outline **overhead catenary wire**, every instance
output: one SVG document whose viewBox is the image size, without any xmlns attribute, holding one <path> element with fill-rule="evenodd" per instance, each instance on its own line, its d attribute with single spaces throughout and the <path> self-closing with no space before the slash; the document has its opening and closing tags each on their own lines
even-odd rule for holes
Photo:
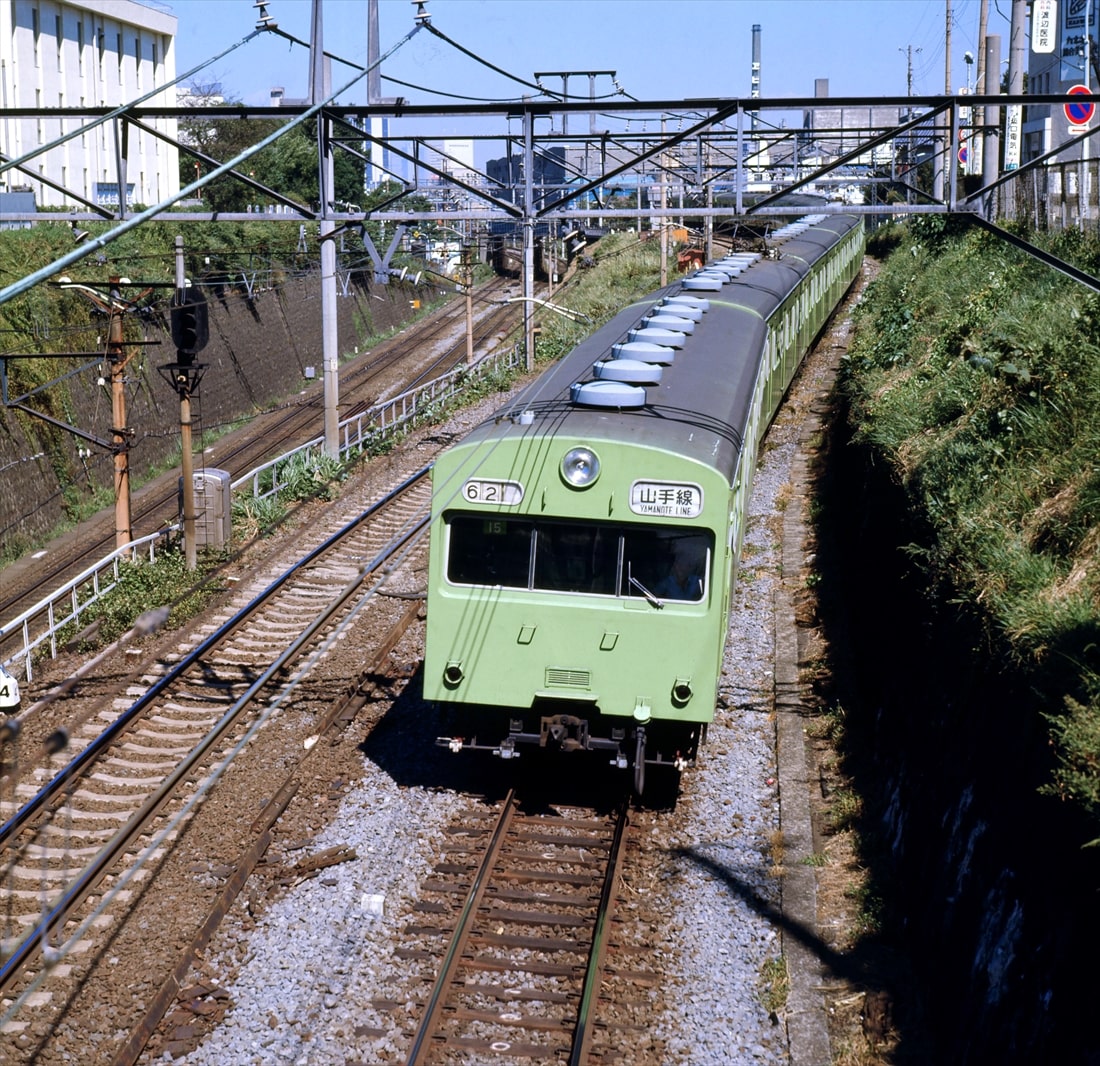
<svg viewBox="0 0 1100 1066">
<path fill-rule="evenodd" d="M 369 68 L 361 70 L 353 79 L 333 92 L 329 97 L 313 104 L 273 133 L 160 202 L 121 221 L 106 233 L 84 242 L 67 254 L 16 282 L 0 289 L 0 305 L 30 289 L 72 264 L 79 261 L 118 237 L 154 218 L 162 212 L 217 178 L 234 170 L 237 166 L 277 141 L 288 132 L 313 119 L 374 68 L 390 57 L 411 39 L 426 24 L 419 20 L 414 27 Z M 121 113 L 134 104 L 128 104 L 116 111 Z"/>
</svg>

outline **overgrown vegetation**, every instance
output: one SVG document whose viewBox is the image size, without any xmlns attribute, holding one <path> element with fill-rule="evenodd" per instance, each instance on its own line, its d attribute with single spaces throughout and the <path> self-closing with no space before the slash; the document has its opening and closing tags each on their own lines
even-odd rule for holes
<svg viewBox="0 0 1100 1066">
<path fill-rule="evenodd" d="M 566 284 L 555 291 L 552 302 L 580 316 L 576 321 L 551 311 L 539 314 L 540 330 L 536 345 L 536 363 L 543 364 L 557 360 L 620 310 L 627 302 L 654 290 L 660 283 L 660 250 L 658 241 L 640 241 L 634 233 L 614 233 L 602 239 L 593 251 L 594 268 L 577 270 Z"/>
<path fill-rule="evenodd" d="M 154 563 L 122 563 L 118 583 L 109 593 L 88 604 L 81 613 L 79 621 L 64 628 L 59 635 L 60 642 L 72 644 L 77 651 L 111 643 L 128 631 L 142 614 L 160 607 L 170 608 L 166 623 L 170 627 L 179 626 L 203 608 L 215 591 L 206 580 L 222 561 L 221 556 L 210 552 L 201 554 L 197 571 L 188 571 L 183 551 L 167 551 L 158 555 Z"/>
<path fill-rule="evenodd" d="M 895 248 L 856 312 L 857 330 L 844 377 L 856 436 L 891 468 L 924 535 L 908 549 L 939 601 L 956 603 L 981 625 L 991 650 L 1012 664 L 1044 699 L 1060 766 L 1048 789 L 1100 819 L 1100 451 L 1100 298 L 989 234 L 950 218 L 927 216 L 883 232 L 875 245 Z M 1100 242 L 1077 231 L 1027 237 L 1094 275 L 1100 266 Z"/>
</svg>

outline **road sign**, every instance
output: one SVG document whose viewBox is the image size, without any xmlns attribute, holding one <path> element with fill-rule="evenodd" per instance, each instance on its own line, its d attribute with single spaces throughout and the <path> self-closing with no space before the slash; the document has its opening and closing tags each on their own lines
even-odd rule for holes
<svg viewBox="0 0 1100 1066">
<path fill-rule="evenodd" d="M 958 159 L 959 163 L 965 165 L 968 157 L 968 153 L 966 145 L 962 145 L 958 150 Z"/>
<path fill-rule="evenodd" d="M 1074 125 L 1086 125 L 1092 118 L 1095 111 L 1095 105 L 1091 102 L 1071 102 L 1064 105 L 1064 110 L 1067 120 Z M 1086 85 L 1075 85 L 1068 90 L 1068 95 L 1072 96 L 1085 95 L 1092 95 L 1091 90 Z"/>
</svg>

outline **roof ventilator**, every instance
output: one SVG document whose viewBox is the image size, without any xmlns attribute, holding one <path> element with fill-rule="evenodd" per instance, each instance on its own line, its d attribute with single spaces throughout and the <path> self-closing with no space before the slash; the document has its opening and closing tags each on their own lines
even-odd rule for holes
<svg viewBox="0 0 1100 1066">
<path fill-rule="evenodd" d="M 680 332 L 664 329 L 642 327 L 631 329 L 628 333 L 628 342 L 650 342 L 661 346 L 673 348 L 682 348 L 685 342 L 685 335 Z"/>
<path fill-rule="evenodd" d="M 596 362 L 593 367 L 594 376 L 598 379 L 638 385 L 656 385 L 660 383 L 663 375 L 663 368 L 657 364 L 629 358 L 614 358 L 610 360 Z"/>
<path fill-rule="evenodd" d="M 684 334 L 694 333 L 695 323 L 692 319 L 668 313 L 657 312 L 648 314 L 642 324 L 644 328 L 650 328 L 665 329 Z"/>
<path fill-rule="evenodd" d="M 612 359 L 624 358 L 664 365 L 672 364 L 675 360 L 676 353 L 671 347 L 642 341 L 630 341 L 613 344 L 612 349 Z"/>
<path fill-rule="evenodd" d="M 584 383 L 575 383 L 570 390 L 571 402 L 581 405 L 605 408 L 634 408 L 643 407 L 646 402 L 646 390 L 642 387 L 617 381 L 602 380 Z"/>
</svg>

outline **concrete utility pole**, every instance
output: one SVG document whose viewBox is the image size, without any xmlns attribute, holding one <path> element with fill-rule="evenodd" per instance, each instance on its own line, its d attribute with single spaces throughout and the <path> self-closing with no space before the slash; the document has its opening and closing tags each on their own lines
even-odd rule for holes
<svg viewBox="0 0 1100 1066">
<path fill-rule="evenodd" d="M 946 139 L 942 133 L 937 133 L 934 140 L 934 157 L 933 194 L 937 200 L 944 200 L 946 176 L 949 164 L 945 146 L 953 145 L 949 134 Z M 952 96 L 951 55 L 952 8 L 951 0 L 945 0 L 945 95 Z"/>
<path fill-rule="evenodd" d="M 993 185 L 998 180 L 1000 161 L 1000 107 L 992 106 L 984 108 L 984 136 L 982 180 L 985 186 Z M 985 95 L 994 96 L 999 94 L 999 79 L 1001 48 L 1001 39 L 999 35 L 987 35 L 984 41 L 985 67 L 985 82 L 982 90 Z M 986 219 L 992 219 L 996 212 L 996 189 L 987 194 L 984 212 Z"/>
<path fill-rule="evenodd" d="M 1010 96 L 1022 95 L 1024 91 L 1024 76 L 1027 60 L 1027 0 L 1012 0 L 1007 91 Z M 1020 105 L 1010 105 L 1006 110 L 1006 139 L 1004 157 L 1004 167 L 1006 171 L 1018 169 L 1021 161 L 1023 109 Z M 1009 217 L 1015 217 L 1014 196 L 1010 195 L 1003 208 Z"/>
<path fill-rule="evenodd" d="M 328 119 L 322 114 L 317 115 L 317 127 L 319 162 L 320 233 L 323 366 L 324 426 L 325 455 L 333 459 L 339 458 L 339 394 L 337 316 L 336 248 L 332 235 L 335 225 L 328 217 L 334 195 L 334 170 Z M 329 92 L 328 63 L 324 56 L 321 0 L 312 0 L 312 14 L 310 52 L 310 104 L 316 104 L 327 98 Z"/>
</svg>

